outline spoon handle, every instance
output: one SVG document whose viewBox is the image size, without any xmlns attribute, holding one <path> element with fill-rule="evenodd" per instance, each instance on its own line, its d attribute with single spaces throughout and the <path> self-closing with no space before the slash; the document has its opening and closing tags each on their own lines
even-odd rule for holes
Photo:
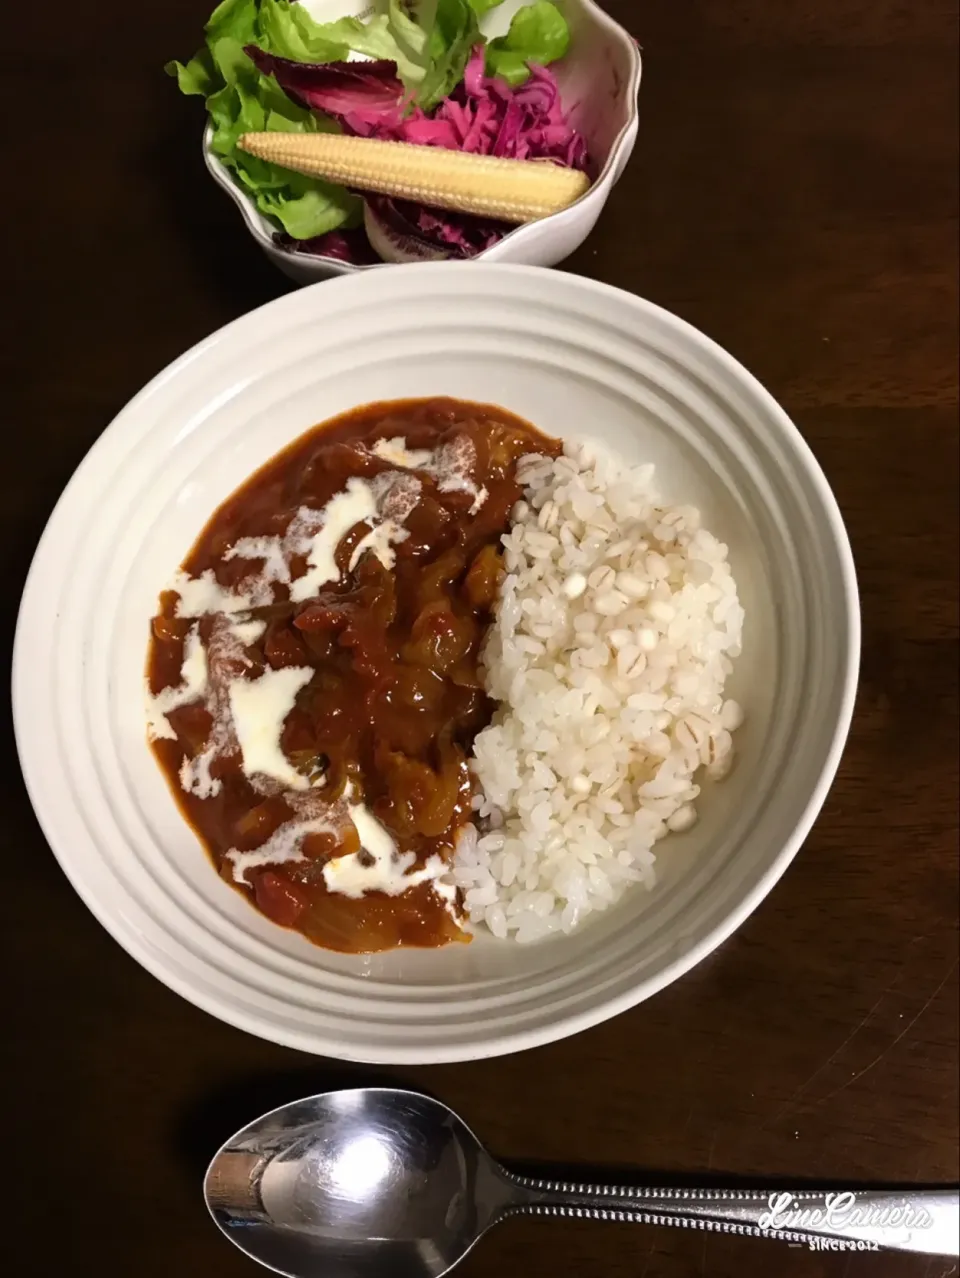
<svg viewBox="0 0 960 1278">
<path fill-rule="evenodd" d="M 583 1184 L 523 1177 L 507 1172 L 507 1182 L 512 1192 L 505 1212 L 563 1216 L 677 1226 L 741 1235 L 772 1238 L 818 1250 L 872 1251 L 890 1249 L 956 1257 L 960 1251 L 960 1193 L 955 1189 L 807 1189 L 791 1191 L 777 1187 L 746 1189 L 647 1188 Z"/>
</svg>

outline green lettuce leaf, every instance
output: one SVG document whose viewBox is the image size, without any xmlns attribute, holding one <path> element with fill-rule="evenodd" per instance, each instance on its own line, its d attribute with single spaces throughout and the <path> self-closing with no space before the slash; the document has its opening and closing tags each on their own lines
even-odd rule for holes
<svg viewBox="0 0 960 1278">
<path fill-rule="evenodd" d="M 487 13 L 501 4 L 504 0 L 469 0 L 470 5 L 479 19 Z"/>
<path fill-rule="evenodd" d="M 404 52 L 392 30 L 388 13 L 382 12 L 365 21 L 355 17 L 345 17 L 325 25 L 323 29 L 330 39 L 343 44 L 348 50 L 376 59 L 397 61 L 399 74 L 404 77 L 406 60 Z"/>
<path fill-rule="evenodd" d="M 419 79 L 423 75 L 426 65 L 428 34 L 435 18 L 436 0 L 381 0 L 381 16 L 385 17 L 391 35 L 408 60 L 419 69 Z"/>
<path fill-rule="evenodd" d="M 379 0 L 377 16 L 366 24 L 367 29 L 382 21 L 385 40 L 390 40 L 392 47 L 388 49 L 385 44 L 375 55 L 396 61 L 401 79 L 423 109 L 429 110 L 450 93 L 461 80 L 472 49 L 481 39 L 472 0 Z"/>
<path fill-rule="evenodd" d="M 316 22 L 302 5 L 284 0 L 259 0 L 259 37 L 254 41 L 269 52 L 298 61 L 320 63 L 345 60 L 351 51 L 371 58 L 396 61 L 401 78 L 406 83 L 417 84 L 423 75 L 423 64 L 409 55 L 404 43 L 398 37 L 397 27 L 417 26 L 416 22 L 409 18 L 402 4 L 394 5 L 382 2 L 380 10 L 367 20 L 349 16 L 325 23 Z"/>
<path fill-rule="evenodd" d="M 570 38 L 569 27 L 559 9 L 549 0 L 537 0 L 516 12 L 507 33 L 488 44 L 486 54 L 486 69 L 490 75 L 498 76 L 512 85 L 523 83 L 529 76 L 528 64 L 532 62 L 544 66 L 563 57 L 569 48 Z"/>
<path fill-rule="evenodd" d="M 285 0 L 260 0 L 258 37 L 246 43 L 255 43 L 277 55 L 304 62 L 324 62 L 344 60 L 349 47 L 343 40 L 338 41 L 329 29 L 332 24 L 318 24 L 299 3 L 289 3 Z"/>
<path fill-rule="evenodd" d="M 427 32 L 425 72 L 416 93 L 417 103 L 427 111 L 450 94 L 461 81 L 473 48 L 481 41 L 476 13 L 468 0 L 429 0 L 421 9 L 433 9 L 433 20 L 428 24 L 421 18 L 423 29 Z"/>
<path fill-rule="evenodd" d="M 337 60 L 346 56 L 347 46 L 330 39 L 299 5 L 280 0 L 224 0 L 212 13 L 205 29 L 206 46 L 186 64 L 171 62 L 166 68 L 186 95 L 204 95 L 213 130 L 211 148 L 264 215 L 274 218 L 294 239 L 312 238 L 342 226 L 358 224 L 363 210 L 359 199 L 339 186 L 292 172 L 240 151 L 236 143 L 244 133 L 268 130 L 302 132 L 336 130 L 336 126 L 290 100 L 273 78 L 261 74 L 243 50 L 245 45 L 256 44 L 284 56 L 294 56 L 294 48 L 311 60 Z"/>
<path fill-rule="evenodd" d="M 177 78 L 180 91 L 186 95 L 197 95 L 206 97 L 216 89 L 217 83 L 215 76 L 215 71 L 209 49 L 204 47 L 186 65 L 174 60 L 165 65 L 165 71 Z"/>
<path fill-rule="evenodd" d="M 257 33 L 258 15 L 258 0 L 221 0 L 212 13 L 205 27 L 205 33 L 209 45 L 222 36 L 231 36 L 242 44 L 254 42 Z"/>
</svg>

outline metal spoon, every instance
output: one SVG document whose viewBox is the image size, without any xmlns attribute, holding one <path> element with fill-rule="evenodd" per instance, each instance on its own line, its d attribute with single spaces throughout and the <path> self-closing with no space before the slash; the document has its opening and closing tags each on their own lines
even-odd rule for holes
<svg viewBox="0 0 960 1278">
<path fill-rule="evenodd" d="M 674 1225 L 774 1238 L 832 1251 L 839 1239 L 851 1250 L 893 1249 L 957 1256 L 960 1202 L 957 1190 L 859 1191 L 854 1195 L 828 1190 L 639 1188 L 579 1184 L 518 1176 L 497 1163 L 458 1116 L 440 1102 L 409 1090 L 369 1088 L 328 1092 L 278 1108 L 238 1132 L 216 1154 L 204 1178 L 205 1199 L 216 1223 L 241 1250 L 277 1273 L 300 1278 L 439 1278 L 453 1268 L 491 1226 L 511 1213 L 530 1213 Z M 828 1208 L 831 1192 L 844 1194 Z"/>
</svg>

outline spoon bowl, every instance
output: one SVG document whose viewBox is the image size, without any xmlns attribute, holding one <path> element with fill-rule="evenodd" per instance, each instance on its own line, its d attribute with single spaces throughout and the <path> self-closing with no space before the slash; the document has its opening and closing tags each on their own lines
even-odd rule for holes
<svg viewBox="0 0 960 1278">
<path fill-rule="evenodd" d="M 505 1208 L 511 1192 L 504 1174 L 456 1113 L 426 1095 L 394 1089 L 365 1088 L 332 1092 L 276 1109 L 243 1129 L 216 1154 L 205 1176 L 204 1194 L 216 1224 L 246 1253 L 279 1273 L 304 1278 L 365 1278 L 387 1274 L 402 1278 L 440 1278 L 460 1260 Z"/>
</svg>

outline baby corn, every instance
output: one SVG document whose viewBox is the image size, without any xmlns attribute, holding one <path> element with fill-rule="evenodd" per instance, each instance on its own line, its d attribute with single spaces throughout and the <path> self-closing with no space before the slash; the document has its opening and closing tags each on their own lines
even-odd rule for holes
<svg viewBox="0 0 960 1278">
<path fill-rule="evenodd" d="M 247 133 L 238 140 L 240 148 L 257 157 L 309 176 L 330 180 L 355 189 L 418 202 L 435 208 L 479 215 L 513 223 L 529 222 L 563 210 L 586 192 L 590 181 L 584 173 L 548 162 L 509 159 L 453 151 L 437 147 L 329 134 Z"/>
</svg>

